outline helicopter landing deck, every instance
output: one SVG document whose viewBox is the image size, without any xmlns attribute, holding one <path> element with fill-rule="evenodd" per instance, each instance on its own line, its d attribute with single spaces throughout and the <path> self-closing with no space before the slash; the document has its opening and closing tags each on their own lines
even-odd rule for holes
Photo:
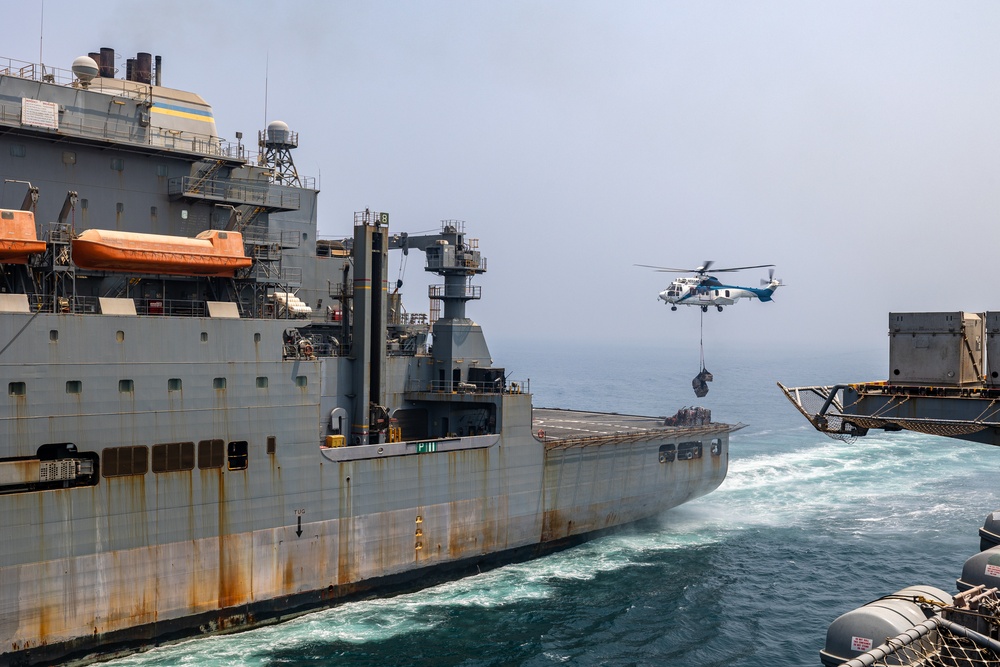
<svg viewBox="0 0 1000 667">
<path fill-rule="evenodd" d="M 532 429 L 536 436 L 548 443 L 557 443 L 561 441 L 600 440 L 640 440 L 646 437 L 661 436 L 666 431 L 678 431 L 678 433 L 702 433 L 729 432 L 735 429 L 732 425 L 713 423 L 709 421 L 681 426 L 665 426 L 666 417 L 654 417 L 545 408 L 535 408 L 533 412 Z"/>
</svg>

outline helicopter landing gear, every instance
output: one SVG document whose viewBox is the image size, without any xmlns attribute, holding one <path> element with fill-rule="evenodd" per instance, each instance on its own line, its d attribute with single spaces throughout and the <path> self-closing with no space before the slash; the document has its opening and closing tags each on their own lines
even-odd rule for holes
<svg viewBox="0 0 1000 667">
<path fill-rule="evenodd" d="M 677 307 L 675 306 L 671 306 L 671 310 L 674 311 L 678 310 L 677 309 Z"/>
<path fill-rule="evenodd" d="M 702 313 L 707 312 L 708 308 L 707 306 L 701 306 Z"/>
<path fill-rule="evenodd" d="M 720 312 L 724 311 L 723 310 L 723 307 L 721 306 L 717 306 L 717 310 Z"/>
</svg>

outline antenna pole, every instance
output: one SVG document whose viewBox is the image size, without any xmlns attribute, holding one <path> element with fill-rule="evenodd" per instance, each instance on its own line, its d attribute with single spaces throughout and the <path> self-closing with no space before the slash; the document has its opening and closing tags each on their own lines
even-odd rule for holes
<svg viewBox="0 0 1000 667">
<path fill-rule="evenodd" d="M 39 64 L 42 65 L 44 61 L 43 58 L 43 38 L 44 16 L 44 0 L 41 1 L 40 26 L 39 53 Z"/>
</svg>

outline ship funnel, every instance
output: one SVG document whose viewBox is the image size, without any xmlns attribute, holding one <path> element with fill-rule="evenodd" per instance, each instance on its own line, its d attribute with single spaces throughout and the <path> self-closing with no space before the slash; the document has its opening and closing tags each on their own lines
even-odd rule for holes
<svg viewBox="0 0 1000 667">
<path fill-rule="evenodd" d="M 136 82 L 147 84 L 151 84 L 152 80 L 152 55 L 147 52 L 139 52 L 136 57 L 136 61 L 134 74 Z"/>
<path fill-rule="evenodd" d="M 114 78 L 115 72 L 114 60 L 115 54 L 113 48 L 105 47 L 100 48 L 99 72 L 99 76 L 103 78 Z"/>
<path fill-rule="evenodd" d="M 71 70 L 79 81 L 81 87 L 88 88 L 91 82 L 99 73 L 99 68 L 97 62 L 92 58 L 88 56 L 81 56 L 74 59 Z"/>
</svg>

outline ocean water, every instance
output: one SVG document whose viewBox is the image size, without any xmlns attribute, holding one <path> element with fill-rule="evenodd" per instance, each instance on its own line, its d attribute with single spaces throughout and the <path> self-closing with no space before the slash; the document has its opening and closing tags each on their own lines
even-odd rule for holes
<svg viewBox="0 0 1000 667">
<path fill-rule="evenodd" d="M 659 348 L 610 351 L 582 345 L 492 344 L 493 357 L 519 381 L 529 379 L 536 405 L 662 415 L 695 403 L 712 409 L 715 420 L 748 424 L 731 438 L 730 473 L 718 491 L 626 530 L 550 556 L 393 597 L 349 603 L 268 628 L 226 636 L 200 638 L 115 661 L 112 665 L 285 666 L 544 666 L 548 665 L 817 666 L 828 624 L 841 613 L 912 584 L 929 584 L 952 592 L 965 559 L 978 551 L 978 529 L 987 513 L 1000 507 L 1000 448 L 914 434 L 876 432 L 849 445 L 815 432 L 776 389 L 775 381 L 799 385 L 885 378 L 885 349 L 837 352 L 735 349 L 715 351 L 706 365 L 716 375 L 707 398 L 695 399 L 689 382 L 699 369 L 697 351 Z"/>
</svg>

